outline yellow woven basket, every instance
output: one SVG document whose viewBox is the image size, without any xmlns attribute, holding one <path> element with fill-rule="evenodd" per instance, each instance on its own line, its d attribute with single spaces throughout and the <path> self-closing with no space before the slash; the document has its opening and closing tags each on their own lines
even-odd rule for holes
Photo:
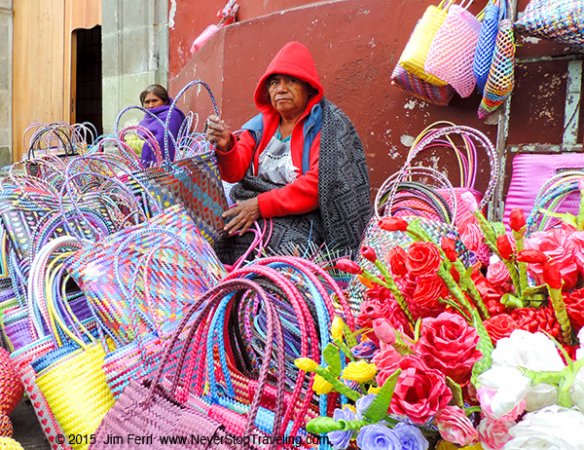
<svg viewBox="0 0 584 450">
<path fill-rule="evenodd" d="M 39 372 L 36 379 L 38 387 L 44 396 L 65 436 L 74 435 L 83 437 L 75 442 L 71 442 L 71 447 L 76 450 L 86 450 L 89 445 L 89 436 L 94 433 L 105 415 L 114 404 L 114 398 L 106 382 L 105 374 L 102 368 L 105 357 L 105 351 L 102 343 L 94 338 L 90 333 L 86 333 L 89 344 L 71 332 L 56 312 L 53 296 L 49 288 L 47 292 L 46 304 L 49 313 L 50 325 L 59 348 L 62 344 L 57 328 L 61 329 L 79 348 L 56 359 Z M 59 262 L 58 256 L 49 267 L 48 285 L 52 286 L 54 274 L 58 271 L 49 270 Z"/>
<path fill-rule="evenodd" d="M 0 437 L 0 450 L 24 450 L 23 448 L 18 442 L 11 438 L 7 437 Z"/>
<path fill-rule="evenodd" d="M 447 85 L 446 82 L 426 72 L 424 68 L 427 57 L 434 37 L 446 18 L 448 9 L 451 2 L 444 0 L 437 6 L 430 5 L 426 10 L 414 29 L 397 63 L 410 73 L 423 80 L 433 85 L 440 87 Z"/>
</svg>

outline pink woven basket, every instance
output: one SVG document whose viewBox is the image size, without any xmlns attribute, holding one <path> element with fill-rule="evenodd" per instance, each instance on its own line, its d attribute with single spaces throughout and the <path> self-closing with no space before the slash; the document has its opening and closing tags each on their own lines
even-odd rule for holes
<svg viewBox="0 0 584 450">
<path fill-rule="evenodd" d="M 518 208 L 523 210 L 526 216 L 530 213 L 539 190 L 545 183 L 557 174 L 570 170 L 582 170 L 584 166 L 584 153 L 566 153 L 564 154 L 519 154 L 514 157 L 512 165 L 512 175 L 509 188 L 505 202 L 504 223 L 508 226 L 511 209 Z M 577 214 L 579 205 L 579 195 L 575 192 L 564 199 L 561 206 L 562 211 Z"/>
<path fill-rule="evenodd" d="M 476 82 L 472 68 L 481 26 L 480 22 L 464 8 L 458 5 L 454 5 L 449 8 L 448 16 L 434 38 L 425 65 L 425 71 L 447 82 L 455 89 L 460 96 L 464 98 L 470 96 L 475 88 Z"/>
</svg>

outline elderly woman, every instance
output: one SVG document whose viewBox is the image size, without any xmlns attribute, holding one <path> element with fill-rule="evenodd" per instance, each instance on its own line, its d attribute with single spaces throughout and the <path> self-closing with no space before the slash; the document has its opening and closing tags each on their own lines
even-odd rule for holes
<svg viewBox="0 0 584 450">
<path fill-rule="evenodd" d="M 150 113 L 145 113 L 143 120 L 138 124 L 150 131 L 158 143 L 161 151 L 164 152 L 164 144 L 165 128 L 163 124 L 166 123 L 172 101 L 166 89 L 162 86 L 158 84 L 154 84 L 147 87 L 140 95 L 140 101 L 143 107 L 147 109 Z M 141 156 L 142 163 L 147 167 L 153 164 L 156 158 L 154 151 L 147 140 L 135 139 L 128 142 Z M 176 139 L 181 126 L 185 118 L 185 114 L 175 106 L 172 111 L 168 125 L 168 132 Z M 175 148 L 172 139 L 168 138 L 168 158 L 172 161 L 175 155 Z"/>
<path fill-rule="evenodd" d="M 317 246 L 326 243 L 328 247 L 346 255 L 355 252 L 360 242 L 362 233 L 371 213 L 368 171 L 361 142 L 352 124 L 340 109 L 325 99 L 313 58 L 308 49 L 298 42 L 289 42 L 278 52 L 259 81 L 254 94 L 255 103 L 260 113 L 245 124 L 237 135 L 231 133 L 224 121 L 215 116 L 209 116 L 207 123 L 207 138 L 216 145 L 220 171 L 225 182 L 238 183 L 230 192 L 235 204 L 222 215 L 226 220 L 225 233 L 230 236 L 221 243 L 218 252 L 225 262 L 231 263 L 245 251 L 251 241 L 251 236 L 243 235 L 257 219 L 273 219 L 273 231 L 267 248 L 274 254 L 284 252 L 292 246 L 304 248 L 311 242 Z"/>
</svg>

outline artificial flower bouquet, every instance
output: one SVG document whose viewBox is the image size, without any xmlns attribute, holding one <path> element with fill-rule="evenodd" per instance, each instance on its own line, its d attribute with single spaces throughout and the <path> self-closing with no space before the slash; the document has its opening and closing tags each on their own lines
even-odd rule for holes
<svg viewBox="0 0 584 450">
<path fill-rule="evenodd" d="M 314 388 L 319 395 L 335 390 L 342 396 L 342 406 L 330 417 L 320 417 L 309 422 L 307 430 L 319 434 L 327 433 L 334 449 L 410 449 L 445 448 L 450 445 L 488 450 L 526 448 L 584 449 L 584 437 L 570 427 L 584 424 L 580 407 L 584 407 L 584 363 L 577 359 L 578 349 L 576 335 L 584 323 L 584 292 L 582 288 L 584 269 L 584 213 L 574 217 L 563 217 L 560 225 L 547 231 L 527 233 L 528 225 L 520 209 L 512 213 L 509 234 L 502 224 L 489 222 L 477 208 L 473 196 L 463 198 L 475 217 L 439 240 L 428 234 L 419 219 L 382 218 L 378 226 L 385 231 L 407 234 L 409 244 L 392 248 L 381 256 L 370 246 L 362 245 L 361 255 L 368 269 L 348 259 L 339 260 L 336 267 L 354 275 L 368 288 L 357 319 L 360 329 L 353 333 L 336 318 L 331 331 L 335 341 L 324 350 L 320 363 L 304 359 L 296 360 L 300 369 L 316 373 Z M 544 441 L 549 427 L 554 427 L 550 440 Z"/>
</svg>

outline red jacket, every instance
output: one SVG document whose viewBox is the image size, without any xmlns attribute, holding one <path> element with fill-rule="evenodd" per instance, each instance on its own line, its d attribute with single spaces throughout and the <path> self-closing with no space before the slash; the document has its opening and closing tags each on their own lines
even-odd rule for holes
<svg viewBox="0 0 584 450">
<path fill-rule="evenodd" d="M 317 94 L 310 98 L 302 116 L 291 133 L 291 157 L 295 167 L 301 168 L 304 144 L 304 124 L 314 106 L 320 102 L 323 96 L 323 90 L 312 56 L 307 48 L 298 42 L 290 42 L 283 47 L 274 58 L 259 81 L 254 94 L 255 104 L 262 114 L 263 128 L 262 137 L 255 152 L 256 142 L 252 134 L 246 130 L 237 137 L 232 136 L 234 144 L 232 149 L 227 152 L 216 151 L 221 175 L 226 182 L 239 182 L 245 175 L 253 160 L 254 173 L 257 174 L 259 156 L 276 132 L 280 122 L 280 115 L 273 107 L 269 99 L 266 82 L 271 75 L 279 74 L 292 76 L 308 83 L 316 90 Z M 309 168 L 305 173 L 301 174 L 290 184 L 258 195 L 259 207 L 262 217 L 266 218 L 306 213 L 319 208 L 318 187 L 318 164 L 320 144 L 320 130 L 310 147 Z"/>
</svg>

